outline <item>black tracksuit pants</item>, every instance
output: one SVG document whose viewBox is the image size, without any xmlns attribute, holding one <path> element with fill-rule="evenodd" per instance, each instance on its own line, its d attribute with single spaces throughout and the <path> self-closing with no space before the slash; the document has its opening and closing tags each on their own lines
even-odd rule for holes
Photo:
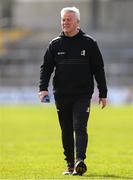
<svg viewBox="0 0 133 180">
<path fill-rule="evenodd" d="M 86 151 L 88 140 L 87 128 L 87 124 L 89 116 L 90 108 L 90 97 L 87 95 L 78 95 L 68 96 L 69 95 L 61 96 L 56 96 L 55 94 L 55 99 L 58 116 L 62 134 L 62 142 L 64 150 L 64 153 L 66 158 L 65 159 L 67 162 L 68 163 L 74 164 L 75 157 L 74 148 L 76 151 L 76 159 L 83 159 L 83 161 L 86 157 Z"/>
</svg>

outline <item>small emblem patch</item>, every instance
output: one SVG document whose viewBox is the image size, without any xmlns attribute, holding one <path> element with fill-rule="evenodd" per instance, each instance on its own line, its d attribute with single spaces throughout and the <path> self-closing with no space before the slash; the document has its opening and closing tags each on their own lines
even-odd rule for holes
<svg viewBox="0 0 133 180">
<path fill-rule="evenodd" d="M 87 51 L 83 50 L 81 52 L 81 56 L 85 56 L 86 52 Z"/>
</svg>

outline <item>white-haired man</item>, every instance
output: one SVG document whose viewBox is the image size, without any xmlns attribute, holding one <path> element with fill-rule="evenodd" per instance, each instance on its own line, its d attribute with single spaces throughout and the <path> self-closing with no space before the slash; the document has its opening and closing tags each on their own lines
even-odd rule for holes
<svg viewBox="0 0 133 180">
<path fill-rule="evenodd" d="M 88 140 L 87 128 L 87 124 L 89 116 L 90 108 L 90 103 L 94 88 L 94 77 L 97 83 L 99 92 L 99 104 L 102 104 L 103 109 L 106 105 L 107 89 L 104 70 L 104 66 L 102 56 L 95 40 L 91 37 L 84 33 L 80 28 L 80 13 L 78 9 L 74 7 L 66 7 L 61 10 L 61 21 L 62 33 L 56 38 L 51 41 L 48 47 L 44 56 L 44 61 L 41 67 L 40 76 L 39 97 L 42 102 L 44 96 L 48 95 L 48 86 L 51 75 L 55 67 L 55 73 L 53 81 L 54 93 L 55 101 L 60 125 L 62 134 L 62 142 L 64 150 L 65 159 L 67 162 L 67 170 L 63 174 L 81 175 L 87 171 L 87 167 L 84 161 L 86 157 L 86 151 Z"/>
</svg>

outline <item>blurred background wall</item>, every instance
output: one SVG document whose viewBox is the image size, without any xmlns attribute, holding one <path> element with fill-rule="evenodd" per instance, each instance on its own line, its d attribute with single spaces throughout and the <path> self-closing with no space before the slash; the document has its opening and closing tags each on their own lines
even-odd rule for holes
<svg viewBox="0 0 133 180">
<path fill-rule="evenodd" d="M 0 0 L 0 103 L 27 102 L 31 102 L 35 103 L 39 101 L 37 97 L 38 89 L 40 66 L 43 60 L 43 56 L 46 48 L 49 41 L 60 33 L 60 10 L 66 6 L 75 6 L 80 9 L 81 15 L 81 29 L 92 36 L 96 39 L 102 52 L 105 64 L 105 68 L 109 90 L 108 98 L 110 103 L 120 104 L 123 103 L 133 103 L 133 25 L 132 21 L 133 17 L 133 13 L 132 9 L 133 5 L 133 0 L 59 0 Z M 93 98 L 95 102 L 97 91 Z"/>
</svg>

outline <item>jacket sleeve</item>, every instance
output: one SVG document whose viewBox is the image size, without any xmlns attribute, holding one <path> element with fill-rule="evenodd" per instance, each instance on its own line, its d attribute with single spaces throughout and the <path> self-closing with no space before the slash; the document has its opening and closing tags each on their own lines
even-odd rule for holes
<svg viewBox="0 0 133 180">
<path fill-rule="evenodd" d="M 104 68 L 104 64 L 101 52 L 100 51 L 96 41 L 93 41 L 91 48 L 91 66 L 93 73 L 94 76 L 97 83 L 97 85 L 99 92 L 99 97 L 102 98 L 106 98 L 107 96 L 107 88 L 105 74 Z"/>
<path fill-rule="evenodd" d="M 43 91 L 45 90 L 47 91 L 48 89 L 49 81 L 52 73 L 54 69 L 54 64 L 55 66 L 54 61 L 54 57 L 52 51 L 52 45 L 50 44 L 45 53 L 44 58 L 43 64 L 41 65 L 40 70 L 40 80 L 39 87 L 39 91 Z"/>
</svg>

